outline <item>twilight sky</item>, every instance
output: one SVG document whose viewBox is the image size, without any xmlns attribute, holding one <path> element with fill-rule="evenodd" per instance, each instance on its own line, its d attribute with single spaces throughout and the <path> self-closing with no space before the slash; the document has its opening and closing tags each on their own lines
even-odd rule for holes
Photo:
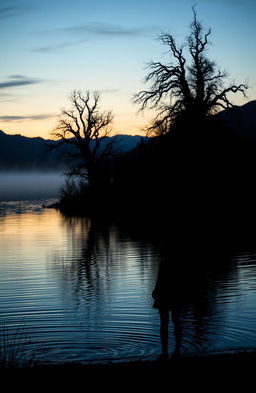
<svg viewBox="0 0 256 393">
<path fill-rule="evenodd" d="M 211 43 L 209 58 L 215 60 L 220 68 L 228 71 L 230 80 L 239 83 L 247 82 L 250 87 L 247 101 L 239 95 L 234 96 L 233 102 L 240 105 L 256 98 L 256 0 L 145 0 L 128 0 L 124 2 L 117 0 L 42 0 L 38 2 L 31 0 L 1 0 L 0 7 L 0 129 L 11 134 L 18 133 L 28 136 L 40 136 L 49 139 L 49 132 L 55 126 L 57 117 L 63 107 L 69 108 L 68 96 L 73 89 L 92 90 L 100 90 L 102 98 L 101 105 L 102 109 L 112 109 L 115 117 L 114 128 L 115 133 L 138 134 L 152 116 L 153 113 L 137 114 L 138 108 L 132 102 L 133 95 L 144 88 L 143 79 L 146 74 L 145 65 L 150 60 L 167 62 L 166 49 L 157 39 L 161 32 L 173 33 L 180 45 L 190 31 L 189 27 L 193 17 L 192 6 L 196 3 L 198 19 L 202 21 L 204 28 L 212 28 Z"/>
</svg>

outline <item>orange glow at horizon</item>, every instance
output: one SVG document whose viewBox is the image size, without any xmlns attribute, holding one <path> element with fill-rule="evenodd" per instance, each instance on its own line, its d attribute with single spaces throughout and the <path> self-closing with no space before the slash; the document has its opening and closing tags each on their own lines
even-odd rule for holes
<svg viewBox="0 0 256 393">
<path fill-rule="evenodd" d="M 57 121 L 57 115 L 56 118 L 53 118 L 41 120 L 29 120 L 0 122 L 0 130 L 8 134 L 12 135 L 19 134 L 28 137 L 40 137 L 46 139 L 52 139 L 51 132 L 56 125 Z M 148 116 L 150 115 L 145 116 L 129 114 L 127 115 L 119 116 L 115 116 L 112 128 L 114 134 L 142 135 L 146 135 L 143 130 L 149 123 L 152 117 Z"/>
<path fill-rule="evenodd" d="M 6 107 L 7 113 L 14 113 L 18 115 L 16 120 L 14 116 L 9 115 L 10 119 L 4 120 L 0 120 L 0 130 L 11 135 L 19 134 L 28 137 L 40 137 L 46 139 L 52 139 L 51 132 L 56 126 L 60 112 L 60 110 L 56 109 L 55 113 L 49 111 L 52 107 L 56 108 L 51 99 L 44 107 L 42 102 L 41 111 L 49 115 L 35 115 L 37 113 L 37 108 L 32 109 L 28 112 L 27 107 L 21 106 L 20 111 L 17 104 L 12 106 L 12 111 L 7 103 L 2 107 Z M 114 121 L 112 125 L 113 135 L 121 134 L 128 135 L 145 135 L 145 129 L 156 114 L 154 110 L 147 110 L 143 113 L 138 112 L 138 108 L 128 103 L 126 107 L 124 102 L 109 102 L 109 106 L 113 108 Z M 244 97 L 237 96 L 233 102 L 236 105 L 243 105 L 251 99 L 245 100 Z M 31 114 L 27 116 L 21 114 L 25 112 Z M 64 100 L 68 107 L 69 102 Z M 105 104 L 102 109 L 104 111 Z"/>
</svg>

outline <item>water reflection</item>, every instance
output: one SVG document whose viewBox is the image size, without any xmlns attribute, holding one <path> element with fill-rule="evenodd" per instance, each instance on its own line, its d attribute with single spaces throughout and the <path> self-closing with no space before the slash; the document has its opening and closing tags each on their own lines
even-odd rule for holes
<svg viewBox="0 0 256 393">
<path fill-rule="evenodd" d="M 65 217 L 53 209 L 38 209 L 35 205 L 31 211 L 28 205 L 24 211 L 12 209 L 0 217 L 0 322 L 4 322 L 11 333 L 22 320 L 31 343 L 29 348 L 37 353 L 38 361 L 78 361 L 82 362 L 115 361 L 137 359 L 156 359 L 161 351 L 161 339 L 164 353 L 186 354 L 256 347 L 256 255 L 253 250 L 237 251 L 231 253 L 199 236 L 190 237 L 166 233 L 166 241 L 158 243 L 153 235 L 159 228 L 133 226 L 87 218 Z M 154 301 L 151 294 L 155 287 Z M 162 325 L 159 317 L 161 313 Z"/>
<path fill-rule="evenodd" d="M 154 324 L 157 322 L 151 310 L 149 297 L 156 274 L 157 256 L 150 241 L 146 240 L 140 242 L 133 240 L 126 231 L 120 231 L 117 225 L 87 218 L 67 217 L 62 216 L 62 224 L 65 229 L 68 245 L 64 251 L 60 250 L 49 255 L 49 270 L 56 275 L 62 288 L 63 300 L 66 304 L 72 303 L 72 311 L 81 325 L 80 329 L 85 332 L 85 339 L 79 344 L 86 347 L 85 356 L 90 356 L 89 360 L 114 359 L 132 359 L 147 355 L 151 356 L 155 352 L 156 340 Z"/>
<path fill-rule="evenodd" d="M 70 286 L 78 308 L 82 305 L 84 310 L 90 311 L 90 327 L 102 324 L 102 329 L 109 329 L 114 333 L 123 329 L 122 338 L 128 340 L 133 325 L 138 327 L 144 313 L 149 313 L 148 306 L 153 287 L 154 308 L 158 309 L 160 318 L 158 334 L 154 323 L 154 337 L 150 337 L 155 352 L 157 338 L 160 339 L 162 351 L 161 358 L 168 358 L 169 343 L 175 356 L 200 349 L 204 351 L 215 346 L 225 330 L 226 310 L 225 303 L 232 302 L 239 295 L 238 288 L 231 289 L 237 281 L 237 263 L 222 248 L 191 237 L 172 236 L 168 239 L 168 233 L 159 246 L 150 239 L 146 240 L 143 232 L 140 241 L 138 231 L 131 227 L 127 228 L 86 218 L 63 217 L 63 223 L 67 229 L 69 242 L 69 255 L 65 255 L 65 263 L 63 267 L 63 280 Z M 114 304 L 116 316 L 106 323 L 106 312 L 112 313 Z M 141 332 L 141 345 L 149 339 L 146 332 Z M 143 304 L 137 297 L 149 296 L 142 311 Z M 143 281 L 147 284 L 147 289 L 139 284 Z M 135 268 L 132 262 L 137 251 Z M 169 311 L 171 315 L 172 323 L 169 327 Z M 124 316 L 126 325 L 121 324 Z M 58 267 L 61 265 L 58 256 Z M 140 330 L 136 329 L 137 336 Z M 139 309 L 140 315 L 135 311 Z M 136 299 L 134 303 L 133 295 Z"/>
<path fill-rule="evenodd" d="M 144 242 L 143 247 L 135 241 L 134 245 L 130 238 L 120 233 L 115 225 L 84 217 L 70 217 L 62 216 L 62 223 L 66 231 L 68 246 L 62 253 L 60 250 L 49 258 L 51 262 L 50 267 L 55 266 L 55 271 L 59 274 L 63 274 L 62 279 L 69 284 L 76 299 L 77 304 L 81 303 L 82 299 L 88 298 L 89 299 L 94 298 L 94 301 L 103 300 L 107 293 L 110 296 L 113 283 L 115 282 L 115 275 L 123 276 L 123 281 L 133 273 L 133 266 L 129 263 L 130 259 L 135 259 L 140 261 L 139 266 L 135 267 L 140 269 L 140 278 L 148 274 L 150 269 L 145 268 L 152 263 L 152 248 L 149 242 Z M 54 258 L 55 263 L 51 264 Z"/>
<path fill-rule="evenodd" d="M 69 249 L 72 253 L 73 263 L 69 265 L 70 270 L 69 273 L 71 275 L 74 294 L 79 300 L 85 290 L 87 296 L 91 297 L 93 292 L 95 297 L 100 298 L 105 288 L 107 289 L 109 281 L 110 248 L 109 234 L 108 230 L 100 229 L 95 222 L 87 218 L 80 218 L 82 219 L 68 217 L 64 220 L 68 231 L 68 238 L 70 242 Z M 101 258 L 98 257 L 101 252 Z"/>
</svg>

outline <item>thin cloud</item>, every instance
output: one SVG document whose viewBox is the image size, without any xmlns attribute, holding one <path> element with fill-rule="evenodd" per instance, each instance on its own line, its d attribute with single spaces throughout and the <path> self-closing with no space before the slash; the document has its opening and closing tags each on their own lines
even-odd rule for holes
<svg viewBox="0 0 256 393">
<path fill-rule="evenodd" d="M 11 101 L 16 100 L 16 96 L 12 94 L 0 92 L 0 102 L 7 102 Z"/>
<path fill-rule="evenodd" d="M 21 122 L 31 120 L 42 120 L 49 119 L 57 116 L 55 115 L 57 114 L 36 114 L 38 115 L 34 115 L 12 116 L 0 116 L 0 121 L 9 122 Z"/>
<path fill-rule="evenodd" d="M 120 91 L 120 89 L 99 89 L 99 92 L 103 94 L 112 94 L 119 93 Z"/>
<path fill-rule="evenodd" d="M 88 40 L 77 40 L 75 41 L 63 42 L 59 44 L 53 45 L 47 45 L 31 49 L 30 51 L 32 52 L 45 53 L 54 53 L 59 51 L 60 50 L 78 45 L 83 43 L 87 41 Z"/>
<path fill-rule="evenodd" d="M 3 89 L 16 87 L 28 85 L 36 84 L 44 82 L 40 79 L 36 78 L 27 77 L 23 75 L 10 75 L 5 82 L 0 82 L 0 89 Z"/>
<path fill-rule="evenodd" d="M 129 28 L 117 25 L 101 22 L 91 22 L 91 23 L 69 27 L 63 28 L 64 29 L 54 30 L 57 31 L 62 32 L 70 34 L 81 35 L 88 35 L 88 37 L 106 37 L 110 38 L 119 37 L 135 37 L 144 36 L 156 29 L 156 26 L 151 26 L 137 27 Z"/>
<path fill-rule="evenodd" d="M 128 28 L 117 25 L 100 22 L 94 22 L 86 24 L 72 26 L 59 29 L 48 30 L 46 31 L 40 32 L 40 34 L 48 34 L 55 35 L 55 37 L 60 36 L 76 37 L 77 38 L 55 44 L 47 45 L 38 47 L 31 49 L 32 52 L 49 53 L 59 51 L 59 50 L 78 45 L 88 42 L 100 39 L 111 39 L 138 38 L 148 36 L 159 28 L 155 26 L 149 26 Z"/>
<path fill-rule="evenodd" d="M 31 10 L 31 7 L 25 6 L 25 5 L 23 6 L 10 6 L 0 7 L 0 19 L 16 17 L 23 13 Z"/>
</svg>

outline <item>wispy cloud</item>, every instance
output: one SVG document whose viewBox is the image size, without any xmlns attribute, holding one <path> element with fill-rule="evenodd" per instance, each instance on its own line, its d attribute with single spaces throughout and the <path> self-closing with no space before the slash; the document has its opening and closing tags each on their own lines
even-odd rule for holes
<svg viewBox="0 0 256 393">
<path fill-rule="evenodd" d="M 0 116 L 0 121 L 9 122 L 21 122 L 31 120 L 43 120 L 51 118 L 56 117 L 56 114 L 39 114 L 35 115 L 31 115 L 15 116 L 12 115 L 8 116 Z"/>
<path fill-rule="evenodd" d="M 61 40 L 59 43 L 42 46 L 30 49 L 34 52 L 48 53 L 59 51 L 59 50 L 78 45 L 88 42 L 101 39 L 120 39 L 128 38 L 126 39 L 144 37 L 150 34 L 155 33 L 158 28 L 155 26 L 131 27 L 131 28 L 121 26 L 102 22 L 91 22 L 91 23 L 49 30 L 40 32 L 40 34 L 50 34 L 51 36 Z M 63 36 L 70 38 L 67 40 L 63 40 Z"/>
<path fill-rule="evenodd" d="M 7 18 L 15 17 L 20 15 L 21 14 L 31 10 L 33 8 L 24 5 L 20 5 L 18 6 L 15 5 L 11 6 L 0 6 L 0 19 Z"/>
<path fill-rule="evenodd" d="M 28 85 L 36 84 L 44 82 L 41 79 L 37 78 L 28 77 L 23 75 L 10 75 L 5 82 L 0 82 L 0 89 L 3 89 L 16 87 Z"/>
<path fill-rule="evenodd" d="M 15 95 L 7 93 L 5 93 L 1 91 L 0 94 L 0 102 L 7 102 L 14 101 L 16 97 Z"/>
<path fill-rule="evenodd" d="M 144 36 L 156 29 L 156 26 L 131 27 L 131 28 L 121 26 L 103 22 L 91 22 L 91 23 L 62 28 L 54 31 L 61 32 L 69 34 L 80 35 L 86 35 L 88 39 L 98 37 L 106 37 L 110 38 L 119 37 L 135 37 Z"/>
<path fill-rule="evenodd" d="M 83 43 L 87 41 L 88 40 L 77 40 L 75 41 L 64 42 L 57 44 L 47 45 L 34 48 L 31 49 L 30 52 L 47 53 L 54 53 L 59 51 L 60 50 L 78 45 Z"/>
<path fill-rule="evenodd" d="M 103 94 L 115 94 L 120 92 L 120 89 L 114 89 L 116 88 L 110 89 L 111 88 L 107 89 L 100 89 L 99 92 Z"/>
</svg>

